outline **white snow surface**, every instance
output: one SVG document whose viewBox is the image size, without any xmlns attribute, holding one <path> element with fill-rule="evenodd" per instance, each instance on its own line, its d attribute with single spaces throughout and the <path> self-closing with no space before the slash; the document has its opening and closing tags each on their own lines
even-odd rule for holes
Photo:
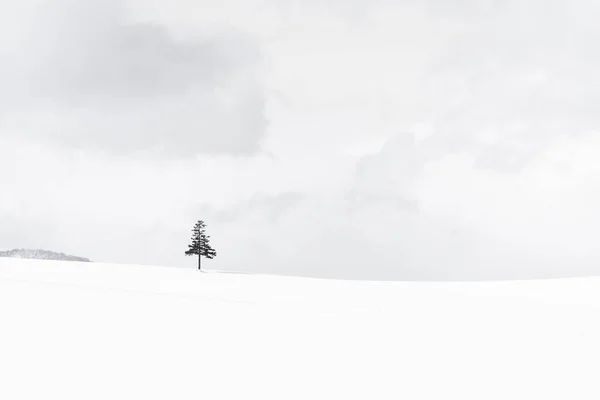
<svg viewBox="0 0 600 400">
<path fill-rule="evenodd" d="M 344 281 L 215 272 L 201 273 L 193 269 L 0 258 L 0 399 L 129 399 L 278 399 L 504 399 L 600 399 L 600 278 L 535 281 L 491 282 L 390 282 Z"/>
</svg>

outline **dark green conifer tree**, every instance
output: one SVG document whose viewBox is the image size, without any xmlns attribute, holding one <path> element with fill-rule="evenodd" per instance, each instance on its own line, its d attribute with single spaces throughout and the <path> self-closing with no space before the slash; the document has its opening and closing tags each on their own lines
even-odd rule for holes
<svg viewBox="0 0 600 400">
<path fill-rule="evenodd" d="M 198 269 L 201 270 L 201 258 L 205 257 L 209 259 L 215 258 L 217 254 L 215 250 L 210 246 L 209 242 L 210 236 L 206 235 L 206 226 L 205 221 L 199 220 L 195 225 L 192 230 L 192 234 L 191 243 L 188 247 L 189 247 L 185 254 L 187 256 L 198 255 Z"/>
</svg>

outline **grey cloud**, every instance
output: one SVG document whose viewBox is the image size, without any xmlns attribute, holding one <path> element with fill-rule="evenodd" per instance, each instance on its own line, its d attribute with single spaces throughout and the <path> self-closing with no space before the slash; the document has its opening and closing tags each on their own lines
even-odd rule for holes
<svg viewBox="0 0 600 400">
<path fill-rule="evenodd" d="M 489 169 L 499 172 L 512 173 L 516 173 L 520 172 L 532 162 L 535 156 L 536 152 L 530 149 L 521 149 L 513 145 L 502 145 L 498 145 L 485 147 L 479 154 L 475 161 L 474 166 L 481 169 Z"/>
<path fill-rule="evenodd" d="M 270 195 L 258 194 L 253 196 L 248 203 L 248 209 L 251 211 L 258 211 L 264 213 L 271 222 L 276 222 L 283 214 L 299 204 L 305 197 L 300 193 L 294 192 L 286 192 L 275 195 Z"/>
<path fill-rule="evenodd" d="M 32 118 L 42 118 L 49 114 L 60 120 L 60 124 L 36 129 L 25 128 L 18 134 L 59 141 L 75 147 L 96 148 L 113 153 L 149 150 L 167 155 L 186 156 L 202 153 L 250 154 L 259 150 L 266 124 L 264 113 L 265 101 L 260 75 L 261 55 L 258 45 L 250 36 L 230 31 L 208 33 L 202 37 L 176 40 L 165 26 L 155 23 L 142 23 L 129 21 L 122 2 L 116 0 L 84 2 L 68 0 L 54 0 L 41 7 L 34 22 L 35 27 L 19 47 L 0 64 L 0 84 L 4 89 L 0 95 L 0 113 L 4 119 L 11 119 L 11 112 L 30 112 Z"/>
<path fill-rule="evenodd" d="M 299 204 L 305 198 L 301 193 L 293 192 L 285 192 L 278 194 L 272 195 L 260 193 L 254 194 L 248 201 L 237 203 L 229 207 L 220 209 L 213 206 L 205 205 L 200 206 L 198 210 L 193 211 L 195 215 L 208 215 L 209 218 L 217 222 L 228 223 L 237 221 L 246 217 L 251 214 L 257 213 L 270 222 L 275 223 L 283 214 Z"/>
<path fill-rule="evenodd" d="M 61 244 L 57 238 L 60 236 L 57 227 L 49 223 L 33 218 L 26 216 L 4 216 L 0 215 L 0 249 L 22 248 L 20 247 L 52 249 Z"/>
<path fill-rule="evenodd" d="M 425 156 L 415 142 L 414 136 L 410 133 L 403 133 L 397 135 L 386 142 L 382 149 L 378 153 L 366 156 L 359 160 L 356 165 L 354 182 L 346 193 L 346 198 L 350 203 L 351 209 L 377 203 L 391 205 L 403 211 L 418 211 L 418 204 L 414 195 L 414 185 L 426 162 Z"/>
<path fill-rule="evenodd" d="M 600 82 L 595 71 L 600 67 L 600 52 L 596 43 L 600 29 L 593 15 L 600 9 L 596 3 L 584 0 L 571 2 L 553 1 L 527 1 L 487 2 L 465 1 L 451 3 L 440 1 L 429 2 L 429 13 L 455 27 L 445 42 L 444 50 L 436 56 L 436 61 L 423 77 L 423 85 L 434 133 L 429 145 L 437 148 L 438 153 L 467 152 L 476 157 L 478 166 L 504 173 L 516 173 L 552 144 L 555 138 L 589 135 L 600 128 L 600 122 L 594 109 L 600 98 Z"/>
<path fill-rule="evenodd" d="M 46 26 L 45 35 L 32 38 L 33 46 L 27 50 L 38 65 L 45 65 L 43 69 L 36 68 L 31 74 L 36 78 L 34 90 L 37 89 L 40 96 L 70 103 L 75 107 L 82 102 L 87 105 L 106 101 L 108 105 L 121 106 L 123 102 L 146 99 L 150 97 L 182 93 L 197 85 L 207 92 L 225 84 L 240 68 L 259 62 L 260 55 L 254 44 L 248 39 L 233 34 L 194 40 L 188 42 L 178 41 L 171 37 L 167 28 L 155 23 L 132 23 L 125 20 L 123 15 L 117 14 L 118 8 L 114 6 L 114 14 L 92 13 L 87 9 L 95 3 L 81 3 L 73 10 L 71 4 L 62 10 L 67 14 L 61 18 L 47 13 L 39 24 Z M 65 30 L 53 25 L 58 22 L 66 26 Z M 46 20 L 52 17 L 58 19 L 47 25 Z M 111 10 L 108 4 L 96 8 Z M 43 49 L 51 45 L 51 51 Z"/>
<path fill-rule="evenodd" d="M 364 207 L 368 207 L 372 205 L 387 206 L 393 207 L 397 210 L 415 212 L 419 211 L 418 201 L 405 198 L 403 196 L 390 194 L 386 195 L 371 194 L 362 192 L 356 189 L 349 189 L 346 194 L 346 199 L 349 204 L 349 211 L 354 211 Z"/>
<path fill-rule="evenodd" d="M 266 271 L 284 274 L 343 279 L 420 280 L 460 279 L 460 277 L 469 275 L 469 270 L 477 272 L 477 266 L 470 262 L 471 245 L 474 239 L 466 232 L 451 231 L 435 224 L 423 223 L 413 214 L 400 212 L 395 208 L 370 206 L 351 213 L 335 213 L 312 231 L 295 239 L 299 249 L 283 262 L 278 265 L 261 265 Z M 452 266 L 445 262 L 440 265 L 440 260 L 451 260 Z"/>
<path fill-rule="evenodd" d="M 326 2 L 323 2 L 319 0 L 306 0 L 302 3 L 304 7 L 315 10 L 324 10 L 329 14 L 335 11 L 335 15 L 339 15 L 355 21 L 365 18 L 368 14 L 372 5 L 372 1 L 358 0 L 330 0 Z M 297 14 L 297 3 L 292 0 L 283 0 L 277 2 L 278 6 L 283 8 L 292 15 Z"/>
</svg>

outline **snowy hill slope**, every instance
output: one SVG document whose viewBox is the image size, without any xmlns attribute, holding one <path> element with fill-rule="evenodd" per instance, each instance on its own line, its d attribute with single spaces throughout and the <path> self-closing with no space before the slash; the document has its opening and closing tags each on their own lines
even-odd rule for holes
<svg viewBox="0 0 600 400">
<path fill-rule="evenodd" d="M 424 283 L 337 281 L 241 274 L 207 273 L 175 268 L 112 265 L 0 258 L 0 398 L 5 399 L 305 399 L 600 399 L 600 278 L 482 283 Z"/>
</svg>

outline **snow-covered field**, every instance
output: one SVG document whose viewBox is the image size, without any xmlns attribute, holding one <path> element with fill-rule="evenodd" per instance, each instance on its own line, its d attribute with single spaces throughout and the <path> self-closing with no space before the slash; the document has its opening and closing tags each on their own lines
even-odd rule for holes
<svg viewBox="0 0 600 400">
<path fill-rule="evenodd" d="M 152 399 L 408 399 L 512 399 L 600 399 L 600 278 L 486 283 L 378 282 L 343 281 L 195 271 L 175 268 L 46 261 L 0 258 L 0 399 L 75 399 L 79 400 Z"/>
</svg>

